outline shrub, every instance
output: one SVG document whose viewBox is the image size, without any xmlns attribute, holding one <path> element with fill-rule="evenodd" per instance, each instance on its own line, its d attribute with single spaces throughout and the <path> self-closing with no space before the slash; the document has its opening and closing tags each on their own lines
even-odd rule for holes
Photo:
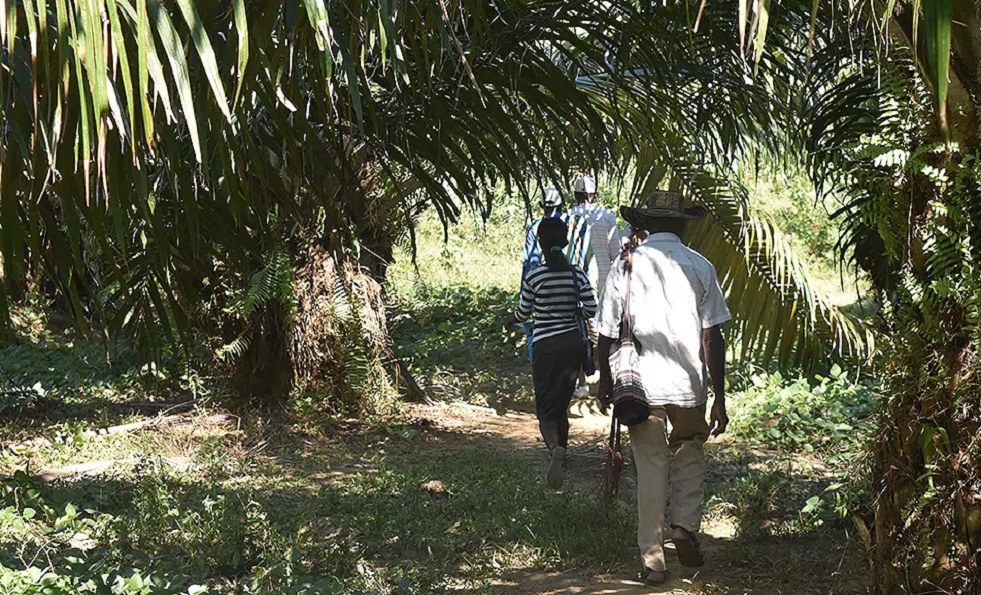
<svg viewBox="0 0 981 595">
<path fill-rule="evenodd" d="M 812 379 L 801 375 L 795 379 L 786 378 L 779 372 L 754 374 L 749 379 L 749 386 L 732 397 L 733 408 L 730 430 L 734 435 L 754 443 L 812 452 L 819 449 L 829 451 L 833 449 L 842 455 L 858 453 L 871 428 L 871 420 L 877 401 L 874 382 L 868 380 L 852 381 L 836 364 L 828 376 L 815 375 Z"/>
</svg>

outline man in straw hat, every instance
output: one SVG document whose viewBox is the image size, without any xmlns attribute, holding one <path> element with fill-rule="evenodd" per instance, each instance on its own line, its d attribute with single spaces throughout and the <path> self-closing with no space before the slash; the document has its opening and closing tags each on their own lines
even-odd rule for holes
<svg viewBox="0 0 981 595">
<path fill-rule="evenodd" d="M 706 467 L 703 445 L 709 436 L 724 433 L 728 422 L 724 390 L 725 347 L 721 330 L 723 323 L 731 319 L 714 267 L 707 259 L 681 243 L 687 221 L 703 219 L 707 211 L 700 206 L 684 208 L 681 194 L 659 190 L 635 207 L 622 207 L 621 213 L 634 229 L 650 233 L 625 259 L 617 260 L 608 279 L 599 314 L 599 354 L 608 354 L 619 334 L 625 301 L 629 298 L 633 332 L 640 355 L 637 364 L 652 412 L 647 421 L 628 427 L 638 476 L 638 539 L 646 583 L 659 584 L 666 580 L 663 532 L 670 471 L 670 535 L 682 566 L 697 567 L 704 563 L 696 535 L 700 528 Z M 605 404 L 614 387 L 607 357 L 598 357 L 601 370 L 599 398 Z M 714 396 L 710 424 L 706 419 L 709 374 Z"/>
</svg>

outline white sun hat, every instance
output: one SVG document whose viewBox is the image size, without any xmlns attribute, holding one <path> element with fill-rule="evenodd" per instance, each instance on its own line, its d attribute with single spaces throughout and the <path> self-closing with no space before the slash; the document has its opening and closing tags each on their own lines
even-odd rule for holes
<svg viewBox="0 0 981 595">
<path fill-rule="evenodd" d="M 558 189 L 550 186 L 544 189 L 542 193 L 541 205 L 546 208 L 555 208 L 563 206 L 563 199 Z"/>
<path fill-rule="evenodd" d="M 577 178 L 574 183 L 574 192 L 590 194 L 595 194 L 597 190 L 597 186 L 593 177 L 586 175 L 584 175 Z"/>
</svg>

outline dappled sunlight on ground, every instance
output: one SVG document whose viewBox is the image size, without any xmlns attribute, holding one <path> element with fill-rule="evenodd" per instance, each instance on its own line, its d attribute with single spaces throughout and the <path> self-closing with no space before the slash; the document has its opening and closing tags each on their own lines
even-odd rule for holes
<svg viewBox="0 0 981 595">
<path fill-rule="evenodd" d="M 866 589 L 860 553 L 839 527 L 801 528 L 797 534 L 778 536 L 768 534 L 792 521 L 805 497 L 813 492 L 809 484 L 822 481 L 821 464 L 812 456 L 810 461 L 731 443 L 707 445 L 710 461 L 710 499 L 703 531 L 703 548 L 709 561 L 703 569 L 689 570 L 669 561 L 670 580 L 661 590 L 649 588 L 632 579 L 635 572 L 631 546 L 614 573 L 572 569 L 550 572 L 529 570 L 505 574 L 494 583 L 491 593 L 758 593 L 762 594 L 835 593 L 864 593 Z M 472 424 L 483 429 L 484 439 L 497 437 L 495 452 L 532 444 L 539 451 L 543 450 L 533 417 L 523 413 L 498 416 L 495 412 L 469 406 L 431 406 L 414 410 L 423 415 L 436 417 L 437 423 L 460 433 Z M 598 491 L 609 418 L 601 414 L 590 401 L 574 402 L 569 467 L 570 480 L 590 492 L 590 482 Z M 765 493 L 777 501 L 758 503 L 738 503 L 740 495 L 732 492 L 747 479 L 766 483 L 775 472 L 787 481 Z M 628 468 L 616 506 L 633 510 L 636 482 Z M 533 452 L 511 452 L 510 456 L 545 461 Z M 623 538 L 632 543 L 632 532 Z"/>
<path fill-rule="evenodd" d="M 732 444 L 710 445 L 712 492 L 703 541 L 709 564 L 695 573 L 670 562 L 671 581 L 661 590 L 652 590 L 633 579 L 636 567 L 632 525 L 635 481 L 628 467 L 618 500 L 606 504 L 598 497 L 608 419 L 587 401 L 574 403 L 567 490 L 550 494 L 539 482 L 545 459 L 534 416 L 512 411 L 499 416 L 493 409 L 469 405 L 439 404 L 407 406 L 403 422 L 381 427 L 326 428 L 313 433 L 277 425 L 245 427 L 207 422 L 190 432 L 193 420 L 137 435 L 93 437 L 85 448 L 51 460 L 79 461 L 105 451 L 128 460 L 53 481 L 44 493 L 54 501 L 75 502 L 129 519 L 134 501 L 146 501 L 147 483 L 158 473 L 169 490 L 173 514 L 206 515 L 199 502 L 228 500 L 256 507 L 273 527 L 311 532 L 305 546 L 311 555 L 331 542 L 340 548 L 330 561 L 342 575 L 349 564 L 368 565 L 374 573 L 441 576 L 442 589 L 499 593 L 861 593 L 857 559 L 840 528 L 828 527 L 775 536 L 767 532 L 781 525 L 800 502 L 795 489 L 813 481 L 763 451 L 751 451 Z M 757 492 L 786 502 L 742 502 L 734 490 L 746 488 L 745 477 L 767 484 Z M 47 456 L 44 449 L 34 454 L 37 461 Z"/>
<path fill-rule="evenodd" d="M 122 546 L 224 584 L 231 584 L 271 563 L 259 544 L 265 538 L 294 547 L 298 572 L 311 572 L 358 592 L 395 592 L 397 585 L 411 585 L 409 592 L 443 592 L 628 594 L 637 593 L 707 594 L 726 593 L 790 594 L 863 593 L 865 587 L 860 555 L 839 524 L 816 525 L 801 520 L 801 503 L 827 486 L 830 472 L 818 456 L 789 454 L 727 441 L 709 443 L 709 493 L 703 543 L 709 563 L 697 572 L 682 568 L 669 556 L 670 581 L 659 591 L 638 583 L 634 540 L 636 483 L 630 463 L 623 476 L 619 498 L 610 504 L 599 496 L 609 419 L 590 398 L 573 402 L 567 488 L 558 494 L 543 486 L 545 450 L 526 394 L 490 407 L 463 403 L 405 404 L 400 415 L 381 424 L 334 421 L 290 423 L 237 418 L 206 409 L 181 413 L 174 422 L 121 433 L 72 434 L 56 421 L 32 433 L 49 438 L 8 453 L 0 462 L 4 473 L 58 469 L 64 474 L 42 479 L 41 495 L 56 507 L 69 503 L 113 516 L 112 526 L 129 532 Z M 85 531 L 85 551 L 100 552 L 99 532 Z M 160 532 L 176 536 L 161 542 Z"/>
</svg>

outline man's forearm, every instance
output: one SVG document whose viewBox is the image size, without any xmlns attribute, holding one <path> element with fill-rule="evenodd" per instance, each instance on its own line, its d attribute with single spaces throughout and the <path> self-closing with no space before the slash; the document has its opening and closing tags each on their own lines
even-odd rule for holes
<svg viewBox="0 0 981 595">
<path fill-rule="evenodd" d="M 710 328 L 703 330 L 703 350 L 711 379 L 713 388 L 713 393 L 716 398 L 725 398 L 725 393 L 724 389 L 725 383 L 725 343 L 720 326 Z"/>
<path fill-rule="evenodd" d="M 602 378 L 612 379 L 612 375 L 610 367 L 609 357 L 611 349 L 615 342 L 615 339 L 602 335 L 598 335 L 597 356 L 599 363 L 599 368 Z"/>
</svg>

